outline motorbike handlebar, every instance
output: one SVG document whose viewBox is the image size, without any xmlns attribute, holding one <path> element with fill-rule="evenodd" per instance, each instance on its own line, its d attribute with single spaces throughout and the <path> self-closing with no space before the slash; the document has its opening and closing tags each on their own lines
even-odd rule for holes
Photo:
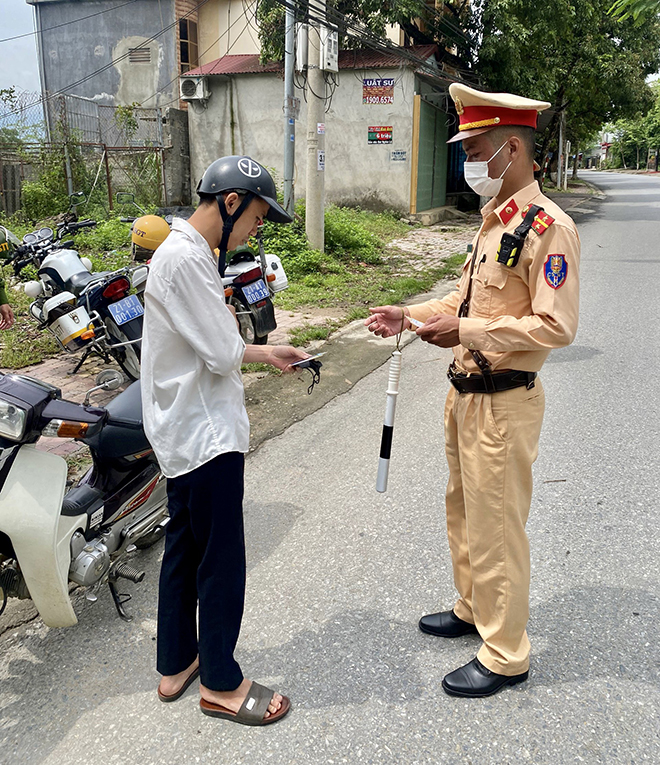
<svg viewBox="0 0 660 765">
<path fill-rule="evenodd" d="M 128 222 L 132 223 L 136 221 L 134 220 L 138 220 L 134 217 L 121 217 L 120 220 L 122 222 Z"/>
<path fill-rule="evenodd" d="M 19 275 L 22 269 L 31 263 L 31 258 L 28 258 L 15 261 L 13 265 L 14 269 L 15 275 Z"/>
</svg>

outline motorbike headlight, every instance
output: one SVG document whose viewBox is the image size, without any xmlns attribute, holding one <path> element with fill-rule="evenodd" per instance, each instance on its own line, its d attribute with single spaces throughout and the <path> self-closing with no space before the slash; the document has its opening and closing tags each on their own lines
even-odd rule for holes
<svg viewBox="0 0 660 765">
<path fill-rule="evenodd" d="M 27 414 L 26 410 L 10 402 L 6 401 L 0 399 L 0 436 L 16 441 L 20 441 L 24 435 L 27 419 Z"/>
</svg>

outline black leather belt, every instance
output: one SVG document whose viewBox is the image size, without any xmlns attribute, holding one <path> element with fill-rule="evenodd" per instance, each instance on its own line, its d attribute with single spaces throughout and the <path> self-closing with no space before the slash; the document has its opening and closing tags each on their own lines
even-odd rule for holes
<svg viewBox="0 0 660 765">
<path fill-rule="evenodd" d="M 458 370 L 453 362 L 449 368 L 447 374 L 451 383 L 459 393 L 489 393 L 500 392 L 524 386 L 529 390 L 534 387 L 537 373 L 513 370 L 482 375 L 477 373 L 469 375 Z"/>
</svg>

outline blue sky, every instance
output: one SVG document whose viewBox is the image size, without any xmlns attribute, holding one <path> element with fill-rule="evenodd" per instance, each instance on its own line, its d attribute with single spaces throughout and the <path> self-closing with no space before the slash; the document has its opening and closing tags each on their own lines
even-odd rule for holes
<svg viewBox="0 0 660 765">
<path fill-rule="evenodd" d="M 21 89 L 35 92 L 39 92 L 40 88 L 36 50 L 35 35 L 13 41 L 0 43 L 0 88 L 15 86 Z M 0 38 L 5 38 L 34 31 L 33 8 L 23 0 L 0 0 L 0 18 L 3 22 L 0 26 Z"/>
</svg>

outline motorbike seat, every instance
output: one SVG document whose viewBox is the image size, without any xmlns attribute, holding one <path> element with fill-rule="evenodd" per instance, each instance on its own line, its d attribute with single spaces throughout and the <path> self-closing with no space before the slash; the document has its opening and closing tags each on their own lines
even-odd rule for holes
<svg viewBox="0 0 660 765">
<path fill-rule="evenodd" d="M 100 273 L 93 273 L 85 270 L 74 274 L 69 277 L 66 282 L 67 289 L 73 293 L 78 298 L 85 288 L 91 281 L 95 280 L 99 277 Z"/>
<path fill-rule="evenodd" d="M 90 515 L 101 507 L 104 502 L 104 495 L 102 491 L 87 484 L 82 484 L 70 490 L 64 497 L 62 508 L 62 515 L 74 517 L 85 514 Z"/>
<path fill-rule="evenodd" d="M 140 382 L 136 381 L 114 399 L 106 406 L 107 418 L 100 431 L 94 435 L 82 440 L 102 459 L 117 459 L 140 453 L 152 449 L 143 430 L 142 417 L 142 408 Z"/>
</svg>

